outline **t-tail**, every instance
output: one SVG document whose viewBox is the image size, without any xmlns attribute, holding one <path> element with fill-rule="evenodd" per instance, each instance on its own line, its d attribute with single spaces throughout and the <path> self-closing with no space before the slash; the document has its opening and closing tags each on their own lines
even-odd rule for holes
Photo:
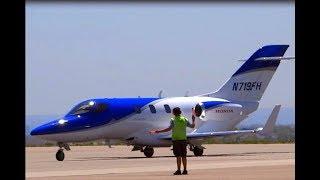
<svg viewBox="0 0 320 180">
<path fill-rule="evenodd" d="M 218 91 L 201 95 L 202 96 L 216 97 L 225 99 L 233 101 L 252 101 L 256 102 L 260 100 L 275 72 L 280 63 L 281 60 L 294 59 L 292 58 L 287 58 L 283 57 L 289 45 L 269 45 L 263 47 L 259 49 L 247 60 Z"/>
</svg>

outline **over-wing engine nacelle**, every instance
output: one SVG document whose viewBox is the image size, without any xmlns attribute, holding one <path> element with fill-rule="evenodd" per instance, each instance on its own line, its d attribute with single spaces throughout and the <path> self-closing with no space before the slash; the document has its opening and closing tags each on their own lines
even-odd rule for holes
<svg viewBox="0 0 320 180">
<path fill-rule="evenodd" d="M 207 101 L 209 102 L 201 102 L 197 104 L 194 108 L 194 113 L 196 117 L 203 121 L 214 120 L 221 120 L 233 118 L 236 116 L 240 116 L 244 114 L 243 113 L 242 105 L 233 103 L 224 103 L 212 101 Z"/>
</svg>

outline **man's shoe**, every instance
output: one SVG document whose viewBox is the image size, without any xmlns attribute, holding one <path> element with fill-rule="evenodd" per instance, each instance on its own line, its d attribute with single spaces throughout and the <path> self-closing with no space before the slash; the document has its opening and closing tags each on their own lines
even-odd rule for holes
<svg viewBox="0 0 320 180">
<path fill-rule="evenodd" d="M 181 171 L 179 170 L 178 170 L 174 173 L 172 174 L 176 175 L 181 175 Z"/>
<path fill-rule="evenodd" d="M 186 171 L 185 169 L 182 173 L 183 175 L 187 175 L 188 173 L 187 169 Z"/>
</svg>

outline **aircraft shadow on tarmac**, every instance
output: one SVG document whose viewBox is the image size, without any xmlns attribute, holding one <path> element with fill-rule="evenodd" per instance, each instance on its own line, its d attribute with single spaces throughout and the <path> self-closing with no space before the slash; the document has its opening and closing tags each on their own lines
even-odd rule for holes
<svg viewBox="0 0 320 180">
<path fill-rule="evenodd" d="M 86 157 L 74 159 L 68 160 L 65 161 L 84 161 L 101 160 L 108 160 L 125 159 L 147 159 L 164 158 L 172 158 L 175 156 L 171 155 L 167 155 L 169 156 L 153 156 L 152 158 L 142 157 Z M 267 154 L 284 153 L 294 153 L 292 152 L 250 152 L 246 153 L 242 153 L 224 154 L 210 154 L 202 155 L 202 157 L 217 157 L 238 156 L 247 156 L 261 154 Z M 196 157 L 193 155 L 187 155 L 187 157 Z"/>
</svg>

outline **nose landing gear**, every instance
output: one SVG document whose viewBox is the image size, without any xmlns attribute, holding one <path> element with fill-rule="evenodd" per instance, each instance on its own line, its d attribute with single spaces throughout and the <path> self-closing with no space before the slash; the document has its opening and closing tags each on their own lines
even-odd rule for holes
<svg viewBox="0 0 320 180">
<path fill-rule="evenodd" d="M 59 149 L 56 154 L 56 159 L 59 161 L 63 161 L 65 157 L 63 150 L 64 150 L 64 149 L 68 151 L 71 150 L 68 144 L 66 143 L 58 142 Z"/>
</svg>

